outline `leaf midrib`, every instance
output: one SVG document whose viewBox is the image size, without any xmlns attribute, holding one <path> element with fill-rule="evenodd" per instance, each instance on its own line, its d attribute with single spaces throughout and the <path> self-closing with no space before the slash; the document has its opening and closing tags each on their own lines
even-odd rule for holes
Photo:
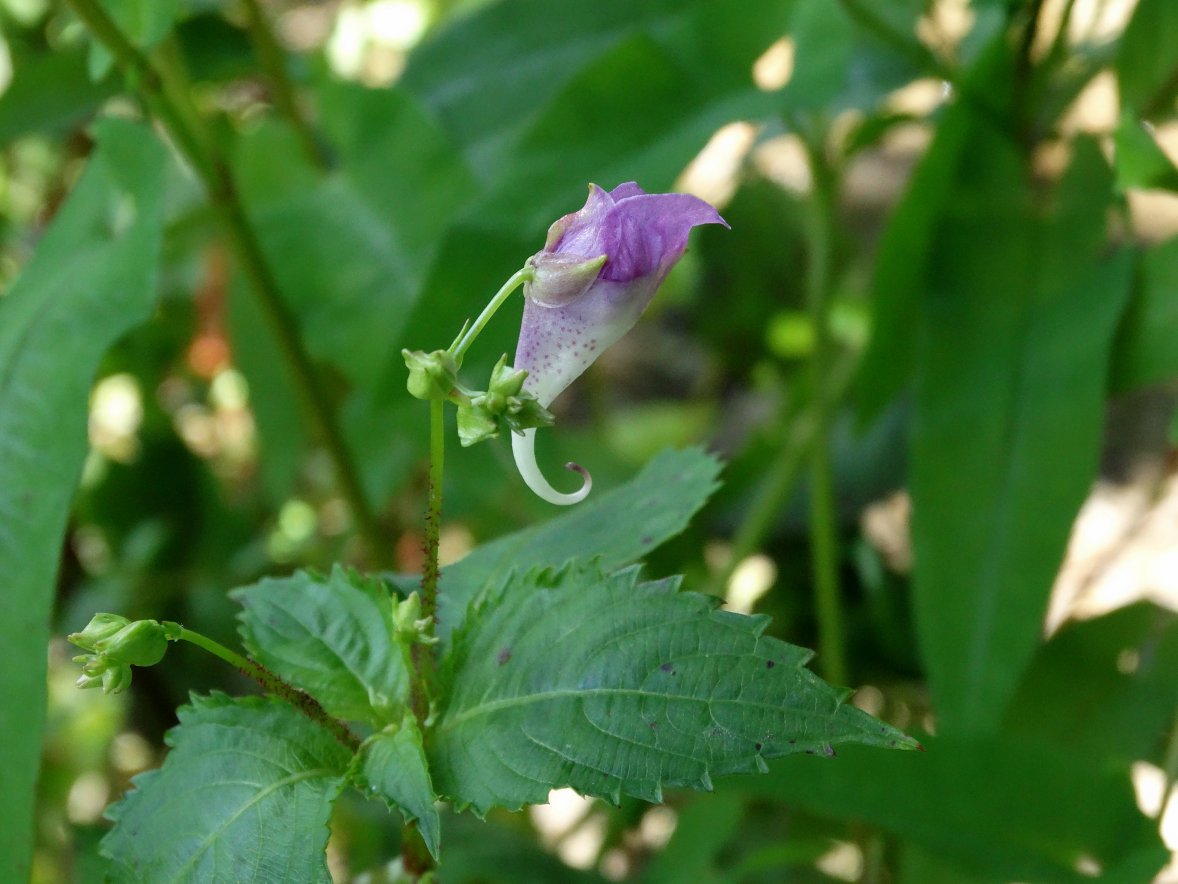
<svg viewBox="0 0 1178 884">
<path fill-rule="evenodd" d="M 314 768 L 293 773 L 270 784 L 253 795 L 236 811 L 206 836 L 186 863 L 177 870 L 172 880 L 176 882 L 187 880 L 184 874 L 191 869 L 218 838 L 240 817 L 275 791 L 308 779 L 324 777 L 330 778 L 338 775 L 336 771 L 330 768 Z"/>
<path fill-rule="evenodd" d="M 713 697 L 708 698 L 678 694 L 671 694 L 634 688 L 604 687 L 584 689 L 562 689 L 528 694 L 481 703 L 441 722 L 436 730 L 438 734 L 455 728 L 471 720 L 504 710 L 568 698 L 585 698 L 599 696 L 633 697 L 660 700 L 668 702 L 681 701 L 708 704 L 734 704 L 749 708 L 759 708 L 781 713 L 788 711 L 790 707 L 769 703 L 735 698 Z M 795 710 L 800 713 L 804 710 Z"/>
</svg>

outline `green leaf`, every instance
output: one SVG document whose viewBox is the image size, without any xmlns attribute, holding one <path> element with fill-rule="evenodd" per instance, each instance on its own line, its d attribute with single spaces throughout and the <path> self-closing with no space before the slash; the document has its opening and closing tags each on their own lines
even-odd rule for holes
<svg viewBox="0 0 1178 884">
<path fill-rule="evenodd" d="M 240 616 L 242 641 L 254 659 L 286 681 L 312 695 L 331 715 L 345 720 L 360 721 L 379 727 L 398 720 L 408 694 L 407 649 L 394 637 L 394 601 L 381 581 L 359 575 L 337 565 L 327 577 L 303 570 L 284 578 L 267 578 L 254 585 L 234 590 L 230 595 L 245 607 Z"/>
<path fill-rule="evenodd" d="M 791 17 L 790 30 L 797 46 L 794 70 L 787 88 L 791 107 L 802 109 L 816 109 L 832 104 L 842 90 L 847 72 L 853 59 L 855 34 L 853 23 L 841 4 L 830 4 L 820 0 L 799 0 Z"/>
<path fill-rule="evenodd" d="M 1077 142 L 1072 165 L 1052 195 L 1033 199 L 1025 186 L 1025 169 L 1015 145 L 980 115 L 971 129 L 937 229 L 917 337 L 916 397 L 911 456 L 916 622 L 942 732 L 995 729 L 1038 642 L 1048 596 L 1076 512 L 1094 477 L 1100 448 L 1111 339 L 1127 294 L 1133 264 L 1127 252 L 1104 261 L 1106 212 L 1111 199 L 1112 174 L 1094 142 Z"/>
<path fill-rule="evenodd" d="M 1122 391 L 1178 378 L 1178 348 L 1174 345 L 1178 337 L 1178 239 L 1171 239 L 1148 250 L 1141 259 L 1132 299 L 1117 335 L 1112 381 L 1114 388 Z"/>
<path fill-rule="evenodd" d="M 1036 655 L 1006 716 L 1005 732 L 1029 738 L 1047 739 L 1079 755 L 1116 760 L 1124 764 L 1158 755 L 1178 704 L 1178 617 L 1175 613 L 1144 602 L 1122 608 L 1098 619 L 1066 624 Z"/>
<path fill-rule="evenodd" d="M 495 806 L 514 808 L 545 800 L 549 789 L 564 786 L 617 802 L 622 794 L 657 802 L 668 785 L 710 790 L 712 775 L 765 771 L 765 759 L 800 752 L 833 755 L 833 744 L 847 741 L 915 749 L 917 743 L 844 702 L 845 693 L 826 684 L 804 668 L 811 652 L 762 635 L 769 619 L 716 610 L 715 597 L 677 591 L 678 579 L 639 583 L 637 567 L 606 576 L 596 563 L 573 562 L 559 571 L 539 570 L 506 579 L 480 601 L 455 639 L 442 676 L 449 690 L 428 751 L 438 793 L 481 814 Z"/>
<path fill-rule="evenodd" d="M 0 143 L 5 144 L 27 133 L 63 134 L 88 117 L 106 99 L 118 91 L 117 79 L 111 76 L 95 84 L 87 74 L 84 49 L 80 47 L 62 51 L 39 53 L 22 56 L 14 51 L 12 81 L 0 97 Z"/>
<path fill-rule="evenodd" d="M 861 424 L 870 423 L 910 381 L 915 357 L 911 341 L 911 330 L 916 321 L 937 226 L 948 197 L 948 188 L 960 163 L 960 155 L 970 132 L 971 118 L 968 105 L 956 104 L 948 110 L 938 126 L 934 140 L 915 171 L 904 197 L 893 212 L 884 234 L 871 283 L 871 335 L 857 379 L 857 396 Z"/>
<path fill-rule="evenodd" d="M 121 32 L 128 37 L 133 44 L 142 49 L 149 49 L 161 41 L 171 30 L 180 8 L 180 0 L 99 0 L 100 4 Z M 97 39 L 91 43 L 89 63 L 90 76 L 95 80 L 100 80 L 109 73 L 113 65 L 113 59 L 108 49 Z"/>
<path fill-rule="evenodd" d="M 162 185 L 166 154 L 157 140 L 144 128 L 113 119 L 97 126 L 98 147 L 69 198 L 40 243 L 36 254 L 0 304 L 0 568 L 6 579 L 0 597 L 0 643 L 20 666 L 10 666 L 0 688 L 0 731 L 7 735 L 0 743 L 0 794 L 5 796 L 6 824 L 0 828 L 0 879 L 27 880 L 31 855 L 33 790 L 38 766 L 44 711 L 48 625 L 69 506 L 87 449 L 87 409 L 90 386 L 99 360 L 115 340 L 148 317 L 154 300 L 161 239 Z"/>
<path fill-rule="evenodd" d="M 706 795 L 683 806 L 676 806 L 677 817 L 672 837 L 665 847 L 652 858 L 643 878 L 644 884 L 679 884 L 686 881 L 701 882 L 718 882 L 726 880 L 717 869 L 717 861 L 727 844 L 740 830 L 743 813 L 743 802 L 740 795 L 733 794 Z"/>
<path fill-rule="evenodd" d="M 871 283 L 871 335 L 856 381 L 860 425 L 870 424 L 911 381 L 915 360 L 912 336 L 919 312 L 922 294 L 927 290 L 930 266 L 935 259 L 935 239 L 943 212 L 949 204 L 954 177 L 960 174 L 963 153 L 981 114 L 998 116 L 1001 97 L 1009 88 L 1011 62 L 1003 34 L 988 41 L 976 62 L 962 78 L 961 92 L 971 97 L 951 104 L 937 125 L 934 140 L 917 167 L 903 198 L 892 214 L 882 240 Z"/>
<path fill-rule="evenodd" d="M 574 558 L 599 557 L 600 568 L 608 572 L 638 560 L 684 529 L 718 486 L 719 461 L 696 447 L 679 451 L 668 450 L 651 460 L 639 474 L 626 484 L 594 498 L 549 521 L 483 544 L 443 573 L 439 603 L 439 634 L 445 637 L 462 622 L 466 607 L 482 590 L 502 581 L 512 570 L 523 571 L 538 566 L 559 567 Z"/>
<path fill-rule="evenodd" d="M 1115 132 L 1115 162 L 1118 185 L 1122 188 L 1141 188 L 1178 190 L 1178 169 L 1156 141 L 1152 130 L 1129 113 L 1125 112 Z"/>
<path fill-rule="evenodd" d="M 360 766 L 354 775 L 358 787 L 382 797 L 390 807 L 401 811 L 407 822 L 416 822 L 423 839 L 432 856 L 438 860 L 440 839 L 440 817 L 435 805 L 437 800 L 431 781 L 421 734 L 414 718 L 407 714 L 399 726 L 393 726 L 365 740 L 358 757 Z"/>
<path fill-rule="evenodd" d="M 116 825 L 102 843 L 103 853 L 115 861 L 115 882 L 235 881 L 240 882 L 330 882 L 325 853 L 332 805 L 341 790 L 351 753 L 326 730 L 281 700 L 254 697 L 234 698 L 216 694 L 206 698 L 193 696 L 192 705 L 179 709 L 180 724 L 166 738 L 171 749 L 161 769 L 135 778 L 135 789 L 107 813 Z"/>
<path fill-rule="evenodd" d="M 568 0 L 555 17 L 547 0 L 518 0 L 509 5 L 490 4 L 440 30 L 413 54 L 402 82 L 428 106 L 464 150 L 477 174 L 488 181 L 513 164 L 521 174 L 527 164 L 514 162 L 515 145 L 529 130 L 555 136 L 560 120 L 574 123 L 564 140 L 565 147 L 582 152 L 581 135 L 596 143 L 597 163 L 623 165 L 623 157 L 606 153 L 605 148 L 618 143 L 618 132 L 648 130 L 647 120 L 624 113 L 635 108 L 630 91 L 661 103 L 665 84 L 625 80 L 618 89 L 602 89 L 613 74 L 602 61 L 613 54 L 635 74 L 649 61 L 651 74 L 661 78 L 669 64 L 681 73 L 675 101 L 681 127 L 693 126 L 692 110 L 739 96 L 756 95 L 749 72 L 755 59 L 786 30 L 789 0 L 746 0 L 738 15 L 716 15 L 712 0 Z M 667 108 L 644 100 L 638 107 L 645 113 L 669 121 Z M 639 160 L 650 154 L 649 144 L 626 143 L 627 153 Z M 544 200 L 553 194 L 533 189 L 527 196 Z M 660 172 L 670 184 L 674 166 Z M 566 198 L 570 183 L 567 174 L 561 188 Z M 575 105 L 560 96 L 579 98 Z M 645 181 L 647 188 L 664 185 Z M 711 134 L 700 130 L 695 137 Z"/>
<path fill-rule="evenodd" d="M 1178 5 L 1168 0 L 1140 0 L 1121 38 L 1116 65 L 1121 102 L 1135 113 L 1148 119 L 1173 114 L 1175 97 L 1178 93 Z"/>
<path fill-rule="evenodd" d="M 1093 879 L 1076 868 L 1082 861 L 1110 871 L 1142 850 L 1151 873 L 1135 877 L 1108 877 L 1112 880 L 1148 881 L 1168 857 L 1155 825 L 1138 810 L 1126 768 L 1097 762 L 1088 754 L 1013 739 L 928 737 L 923 754 L 870 752 L 849 746 L 834 763 L 796 757 L 774 764 L 768 776 L 727 782 L 722 789 L 784 803 L 826 817 L 872 826 L 924 849 L 966 873 L 978 873 L 982 881 L 1028 881 L 1079 882 Z"/>
</svg>

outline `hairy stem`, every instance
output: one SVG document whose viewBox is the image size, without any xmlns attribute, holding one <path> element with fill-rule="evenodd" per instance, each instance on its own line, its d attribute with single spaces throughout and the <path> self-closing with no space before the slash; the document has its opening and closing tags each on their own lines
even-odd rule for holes
<svg viewBox="0 0 1178 884">
<path fill-rule="evenodd" d="M 410 701 L 413 712 L 427 738 L 431 714 L 431 702 L 434 697 L 437 667 L 437 644 L 428 640 L 435 636 L 438 604 L 440 525 L 443 494 L 444 459 L 444 400 L 430 400 L 430 450 L 429 485 L 425 518 L 425 548 L 426 556 L 421 583 L 421 613 L 426 625 L 425 641 L 414 642 L 411 651 L 413 670 L 411 674 Z M 435 864 L 414 823 L 409 823 L 402 830 L 402 861 L 404 869 L 417 879 L 431 871 Z"/>
<path fill-rule="evenodd" d="M 787 403 L 782 410 L 782 424 L 788 427 L 788 433 L 755 493 L 752 501 L 732 537 L 732 552 L 726 565 L 711 585 L 710 594 L 722 596 L 738 565 L 763 546 L 788 499 L 795 489 L 808 453 L 813 445 L 817 423 L 814 402 L 800 411 Z M 856 355 L 850 354 L 840 357 L 831 368 L 827 387 L 830 398 L 838 402 L 854 375 L 858 360 Z"/>
<path fill-rule="evenodd" d="M 355 753 L 360 749 L 360 742 L 342 722 L 328 714 L 314 698 L 289 684 L 260 664 L 241 655 L 208 637 L 175 623 L 165 623 L 165 627 L 174 635 L 173 640 L 185 641 L 198 647 L 215 656 L 257 682 L 266 691 L 287 701 L 309 718 L 329 729 L 339 742 Z"/>
<path fill-rule="evenodd" d="M 814 331 L 814 344 L 809 363 L 809 385 L 815 425 L 810 455 L 810 524 L 811 556 L 819 634 L 819 657 L 826 679 L 837 684 L 846 684 L 848 673 L 845 651 L 841 587 L 839 583 L 838 531 L 831 452 L 831 427 L 835 401 L 830 397 L 829 378 L 836 353 L 830 326 L 832 294 L 833 246 L 837 192 L 835 176 L 825 156 L 824 138 L 820 132 L 811 139 L 808 149 L 813 185 L 806 226 L 809 257 L 806 276 L 807 305 Z"/>
<path fill-rule="evenodd" d="M 414 669 L 411 685 L 411 707 L 424 733 L 429 719 L 437 667 L 436 652 L 437 644 L 428 642 L 436 633 L 440 569 L 439 564 L 440 526 L 443 492 L 444 452 L 444 400 L 430 400 L 430 450 L 429 485 L 425 518 L 425 560 L 421 582 L 421 617 L 427 622 L 425 642 L 414 642 L 411 651 Z"/>
<path fill-rule="evenodd" d="M 177 87 L 132 44 L 96 0 L 69 0 L 71 6 L 96 38 L 106 46 L 137 91 L 152 116 L 159 121 L 187 162 L 191 165 L 205 186 L 213 209 L 224 230 L 231 249 L 245 275 L 285 359 L 316 430 L 333 461 L 340 487 L 375 560 L 382 565 L 387 558 L 379 525 L 363 491 L 358 472 L 335 419 L 333 407 L 303 344 L 297 321 L 287 307 L 242 204 L 228 164 L 204 128 L 186 90 Z"/>
<path fill-rule="evenodd" d="M 512 292 L 533 277 L 534 271 L 529 267 L 525 266 L 512 275 L 486 305 L 473 323 L 465 328 L 459 338 L 449 349 L 450 354 L 460 362 L 464 354 Z"/>
</svg>

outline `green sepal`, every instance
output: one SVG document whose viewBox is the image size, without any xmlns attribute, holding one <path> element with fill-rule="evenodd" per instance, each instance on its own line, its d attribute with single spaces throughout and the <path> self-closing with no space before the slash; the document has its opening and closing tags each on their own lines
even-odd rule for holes
<svg viewBox="0 0 1178 884">
<path fill-rule="evenodd" d="M 522 433 L 524 429 L 548 427 L 555 423 L 555 419 L 551 412 L 543 406 L 529 394 L 525 392 L 506 412 L 504 416 L 505 422 L 512 431 Z"/>
<path fill-rule="evenodd" d="M 525 370 L 518 370 L 507 364 L 507 358 L 504 354 L 494 366 L 487 391 L 470 393 L 458 403 L 457 424 L 461 443 L 465 448 L 498 436 L 501 425 L 505 423 L 510 431 L 521 432 L 525 429 L 551 426 L 555 421 L 553 415 L 536 400 L 532 394 L 522 388 L 528 374 Z"/>
<path fill-rule="evenodd" d="M 460 442 L 463 447 L 468 447 L 495 437 L 499 436 L 499 423 L 493 413 L 485 404 L 485 395 L 479 394 L 468 401 L 459 403 L 457 409 L 457 424 Z"/>
</svg>

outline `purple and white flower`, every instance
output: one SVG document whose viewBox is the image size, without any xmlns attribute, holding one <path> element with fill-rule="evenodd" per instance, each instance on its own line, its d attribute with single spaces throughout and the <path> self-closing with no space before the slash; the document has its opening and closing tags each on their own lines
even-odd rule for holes
<svg viewBox="0 0 1178 884">
<path fill-rule="evenodd" d="M 692 227 L 705 224 L 727 224 L 713 206 L 688 194 L 648 194 L 631 181 L 607 192 L 591 184 L 588 200 L 582 210 L 562 217 L 551 226 L 543 249 L 527 261 L 534 275 L 524 284 L 525 306 L 514 367 L 529 372 L 524 386 L 545 408 L 605 350 L 632 328 L 675 263 L 683 256 Z M 512 435 L 515 462 L 528 486 L 546 501 L 564 505 L 580 502 L 589 492 L 592 483 L 586 472 L 572 463 L 568 467 L 581 473 L 585 480 L 580 490 L 566 494 L 555 491 L 539 470 L 535 457 L 535 429 Z"/>
</svg>

